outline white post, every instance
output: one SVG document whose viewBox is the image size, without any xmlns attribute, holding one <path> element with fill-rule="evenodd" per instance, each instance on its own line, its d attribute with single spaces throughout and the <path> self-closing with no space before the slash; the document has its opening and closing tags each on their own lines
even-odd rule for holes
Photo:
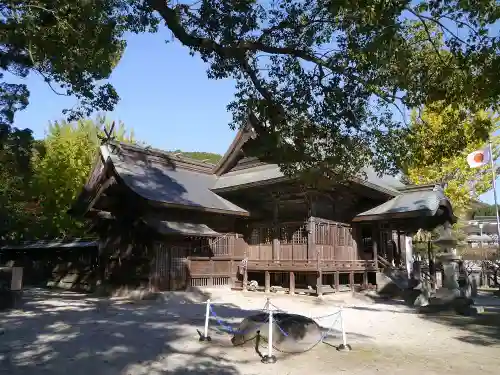
<svg viewBox="0 0 500 375">
<path fill-rule="evenodd" d="M 210 312 L 210 299 L 208 299 L 206 303 L 206 312 L 204 330 L 204 337 L 207 338 L 208 336 L 208 331 Z"/>
<path fill-rule="evenodd" d="M 342 351 L 350 351 L 351 349 L 350 345 L 347 344 L 346 334 L 345 329 L 343 313 L 343 307 L 341 306 L 339 311 L 341 328 L 342 339 L 342 343 L 337 349 L 337 350 Z"/>
<path fill-rule="evenodd" d="M 347 343 L 345 330 L 343 314 L 343 307 L 340 307 L 340 320 L 341 326 L 342 340 L 344 347 L 347 346 Z"/>
<path fill-rule="evenodd" d="M 268 358 L 272 358 L 273 340 L 273 312 L 271 308 L 269 308 L 269 316 L 268 335 Z"/>
<path fill-rule="evenodd" d="M 500 244 L 500 217 L 497 199 L 496 186 L 496 177 L 495 164 L 494 157 L 492 149 L 492 144 L 490 139 L 489 144 L 490 162 L 492 174 L 492 184 L 494 199 L 496 215 L 497 230 L 498 242 L 497 246 L 499 246 Z"/>
</svg>

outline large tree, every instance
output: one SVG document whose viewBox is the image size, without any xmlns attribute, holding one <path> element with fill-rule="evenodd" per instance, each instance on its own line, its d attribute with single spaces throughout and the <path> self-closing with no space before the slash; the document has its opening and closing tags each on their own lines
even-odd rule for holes
<svg viewBox="0 0 500 375">
<path fill-rule="evenodd" d="M 492 143 L 493 158 L 498 158 L 500 149 L 500 137 L 497 133 L 500 129 L 500 117 L 496 114 L 483 111 L 471 113 L 465 110 L 451 106 L 442 106 L 437 103 L 424 108 L 421 113 L 413 112 L 410 126 L 411 134 L 408 140 L 408 156 L 405 171 L 411 182 L 417 184 L 439 184 L 445 188 L 445 193 L 450 199 L 456 213 L 464 214 L 472 208 L 472 204 L 479 196 L 492 188 L 492 174 L 490 165 L 475 169 L 470 168 L 466 160 L 468 154 L 472 152 L 489 146 L 480 140 L 483 136 L 478 137 L 477 132 L 487 131 L 486 135 Z"/>
<path fill-rule="evenodd" d="M 208 76 L 215 79 L 232 78 L 237 80 L 236 98 L 229 106 L 234 118 L 232 125 L 236 127 L 246 123 L 250 111 L 261 125 L 262 148 L 253 150 L 258 156 L 271 158 L 290 172 L 317 167 L 340 174 L 351 174 L 369 162 L 379 170 L 397 171 L 406 146 L 403 141 L 409 128 L 393 113 L 439 101 L 470 109 L 498 107 L 500 74 L 499 36 L 489 34 L 489 29 L 500 18 L 500 6 L 496 0 L 463 1 L 459 0 L 357 0 L 198 0 L 173 2 L 164 0 L 108 0 L 102 1 L 48 0 L 28 1 L 3 2 L 2 67 L 24 75 L 29 71 L 39 71 L 50 82 L 61 83 L 82 100 L 84 109 L 94 108 L 109 109 L 116 103 L 117 95 L 109 85 L 100 86 L 99 81 L 109 75 L 124 46 L 124 31 L 154 31 L 160 18 L 177 40 L 208 64 Z M 13 111 L 26 105 L 26 88 L 4 84 L 4 119 L 9 122 Z M 478 138 L 484 137 L 485 132 L 477 132 Z"/>
<path fill-rule="evenodd" d="M 103 128 L 110 132 L 111 123 L 101 116 L 94 120 L 82 120 L 71 123 L 64 121 L 56 122 L 50 125 L 46 136 L 43 142 L 43 153 L 37 153 L 34 157 L 34 175 L 32 187 L 33 194 L 36 198 L 39 205 L 39 218 L 37 228 L 31 228 L 33 237 L 73 237 L 85 234 L 85 223 L 78 220 L 68 215 L 67 211 L 87 179 L 96 156 L 96 152 L 103 136 Z M 126 130 L 121 122 L 117 127 L 113 128 L 111 133 L 114 139 L 130 143 L 136 143 L 133 133 Z"/>
<path fill-rule="evenodd" d="M 33 206 L 29 190 L 33 169 L 30 161 L 34 142 L 31 131 L 27 129 L 20 129 L 14 128 L 0 124 L 0 241 L 18 238 L 22 238 L 26 233 L 26 229 L 29 225 L 30 221 L 33 217 L 31 214 Z"/>
</svg>

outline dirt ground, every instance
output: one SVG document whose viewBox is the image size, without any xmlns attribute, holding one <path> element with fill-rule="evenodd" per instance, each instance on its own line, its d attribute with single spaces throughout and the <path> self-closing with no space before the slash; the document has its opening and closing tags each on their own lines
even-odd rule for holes
<svg viewBox="0 0 500 375">
<path fill-rule="evenodd" d="M 324 341 L 308 351 L 300 354 L 289 354 L 276 351 L 277 364 L 262 364 L 254 346 L 233 347 L 230 341 L 231 336 L 223 330 L 264 307 L 266 296 L 258 293 L 244 293 L 218 290 L 165 294 L 157 301 L 128 301 L 124 299 L 95 298 L 75 293 L 32 289 L 25 292 L 22 305 L 16 310 L 0 312 L 0 374 L 25 375 L 37 374 L 92 375 L 194 375 L 201 374 L 244 375 L 263 374 L 294 375 L 337 374 L 344 373 L 366 375 L 382 371 L 392 374 L 419 375 L 443 373 L 463 375 L 478 371 L 483 374 L 497 374 L 500 366 L 500 300 L 488 295 L 479 296 L 477 303 L 486 307 L 486 312 L 475 318 L 460 317 L 450 313 L 423 316 L 396 302 L 376 303 L 365 297 L 353 297 L 347 293 L 321 299 L 311 297 L 276 295 L 269 296 L 272 304 L 281 310 L 313 317 L 326 330 L 333 328 Z M 218 317 L 210 320 L 211 342 L 199 342 L 197 330 L 202 331 L 207 298 L 211 298 L 213 310 Z M 335 347 L 342 343 L 337 312 L 342 305 L 347 339 L 353 350 L 349 352 L 338 352 Z M 263 355 L 268 352 L 264 343 L 259 350 Z M 313 342 L 304 344 L 306 350 Z"/>
</svg>

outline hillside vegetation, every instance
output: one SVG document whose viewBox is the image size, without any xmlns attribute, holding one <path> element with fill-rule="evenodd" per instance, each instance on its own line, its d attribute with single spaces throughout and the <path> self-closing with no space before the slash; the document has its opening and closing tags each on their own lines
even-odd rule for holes
<svg viewBox="0 0 500 375">
<path fill-rule="evenodd" d="M 179 150 L 176 150 L 172 152 L 178 153 L 184 156 L 198 160 L 214 164 L 217 164 L 218 162 L 222 157 L 222 155 L 214 153 L 206 152 L 187 152 Z"/>
</svg>

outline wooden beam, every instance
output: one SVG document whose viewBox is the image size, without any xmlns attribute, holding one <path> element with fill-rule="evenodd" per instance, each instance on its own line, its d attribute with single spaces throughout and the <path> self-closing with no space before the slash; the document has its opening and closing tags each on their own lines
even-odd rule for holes
<svg viewBox="0 0 500 375">
<path fill-rule="evenodd" d="M 375 222 L 372 226 L 372 237 L 373 255 L 376 269 L 378 270 L 378 251 L 379 233 L 378 226 Z"/>
<path fill-rule="evenodd" d="M 355 292 L 354 285 L 354 273 L 352 270 L 349 274 L 349 282 L 351 290 L 351 291 L 354 295 Z"/>
<path fill-rule="evenodd" d="M 273 229 L 272 250 L 272 254 L 273 260 L 278 261 L 279 261 L 280 257 L 280 236 L 279 215 L 279 211 L 278 200 L 274 200 L 273 215 Z"/>
</svg>

